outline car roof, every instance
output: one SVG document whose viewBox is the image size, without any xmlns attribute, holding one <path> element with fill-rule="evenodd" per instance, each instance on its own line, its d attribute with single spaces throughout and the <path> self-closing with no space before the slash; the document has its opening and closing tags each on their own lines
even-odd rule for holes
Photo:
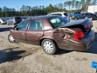
<svg viewBox="0 0 97 73">
<path fill-rule="evenodd" d="M 62 16 L 52 15 L 45 15 L 43 16 L 34 16 L 27 19 L 25 20 L 29 20 L 40 19 L 47 19 L 55 17 L 60 17 Z"/>
<path fill-rule="evenodd" d="M 48 13 L 51 14 L 62 14 L 67 12 L 51 12 L 53 13 Z"/>
<path fill-rule="evenodd" d="M 96 14 L 90 13 L 81 13 L 84 14 L 91 14 L 95 15 Z"/>
</svg>

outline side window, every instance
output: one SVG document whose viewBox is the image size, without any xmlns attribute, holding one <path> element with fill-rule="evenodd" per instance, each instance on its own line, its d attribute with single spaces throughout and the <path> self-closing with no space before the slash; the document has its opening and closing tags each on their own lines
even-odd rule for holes
<svg viewBox="0 0 97 73">
<path fill-rule="evenodd" d="M 29 24 L 25 21 L 23 21 L 19 23 L 16 27 L 17 30 L 22 31 L 26 29 L 27 28 L 27 24 Z"/>
<path fill-rule="evenodd" d="M 44 23 L 40 20 L 34 20 L 30 23 L 29 30 L 31 31 L 38 30 L 42 30 L 43 24 Z"/>
</svg>

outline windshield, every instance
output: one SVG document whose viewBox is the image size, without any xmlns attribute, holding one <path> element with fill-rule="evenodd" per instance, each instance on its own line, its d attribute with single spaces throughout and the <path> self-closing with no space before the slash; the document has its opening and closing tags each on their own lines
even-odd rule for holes
<svg viewBox="0 0 97 73">
<path fill-rule="evenodd" d="M 51 24 L 53 28 L 57 28 L 62 26 L 66 24 L 68 22 L 66 18 L 62 17 L 52 17 L 54 18 L 50 18 L 49 21 Z"/>
</svg>

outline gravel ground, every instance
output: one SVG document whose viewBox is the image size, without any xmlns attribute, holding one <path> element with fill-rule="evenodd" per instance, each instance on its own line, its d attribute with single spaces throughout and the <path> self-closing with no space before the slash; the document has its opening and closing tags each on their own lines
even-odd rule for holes
<svg viewBox="0 0 97 73">
<path fill-rule="evenodd" d="M 96 62 L 97 60 L 97 46 L 96 48 L 97 43 L 97 39 L 95 39 L 94 43 L 93 41 L 93 46 L 91 48 L 88 52 L 80 52 L 74 51 L 68 52 L 64 51 L 60 51 L 60 53 L 56 55 L 49 55 L 45 54 L 41 48 L 41 47 L 33 45 L 26 44 L 22 43 L 13 44 L 9 43 L 7 37 L 9 33 L 9 31 L 3 31 L 1 32 L 0 33 L 0 73 L 95 73 L 96 71 L 95 69 L 91 68 L 91 61 L 95 60 Z M 97 31 L 96 28 L 97 30 L 97 23 L 95 20 L 93 30 Z M 1 26 L 0 24 L 0 28 L 3 27 L 7 27 L 5 26 Z"/>
</svg>

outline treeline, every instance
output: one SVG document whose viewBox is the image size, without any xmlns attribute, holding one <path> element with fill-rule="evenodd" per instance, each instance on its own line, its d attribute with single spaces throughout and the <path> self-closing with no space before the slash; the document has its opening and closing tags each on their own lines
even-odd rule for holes
<svg viewBox="0 0 97 73">
<path fill-rule="evenodd" d="M 32 7 L 23 5 L 20 9 L 21 10 L 16 11 L 14 8 L 10 9 L 12 8 L 3 7 L 5 8 L 0 8 L 0 17 L 2 17 L 9 16 L 7 17 L 12 16 L 33 16 L 40 15 L 44 15 L 51 12 L 60 11 L 65 11 L 65 9 L 60 7 L 61 6 L 53 6 L 51 3 L 50 5 L 46 7 L 42 6 L 38 6 Z"/>
<path fill-rule="evenodd" d="M 30 16 L 43 15 L 47 14 L 51 12 L 61 11 L 70 12 L 79 11 L 83 11 L 87 9 L 87 7 L 91 2 L 91 0 L 80 0 L 82 1 L 76 0 L 67 1 L 69 0 L 65 1 L 64 3 L 60 3 L 55 5 L 49 4 L 51 5 L 44 7 L 46 6 L 33 6 L 35 7 L 27 6 L 23 5 L 18 11 L 14 8 L 10 8 L 6 7 L 0 8 L 0 17 L 4 17 L 9 16 L 7 17 L 14 16 Z"/>
</svg>

